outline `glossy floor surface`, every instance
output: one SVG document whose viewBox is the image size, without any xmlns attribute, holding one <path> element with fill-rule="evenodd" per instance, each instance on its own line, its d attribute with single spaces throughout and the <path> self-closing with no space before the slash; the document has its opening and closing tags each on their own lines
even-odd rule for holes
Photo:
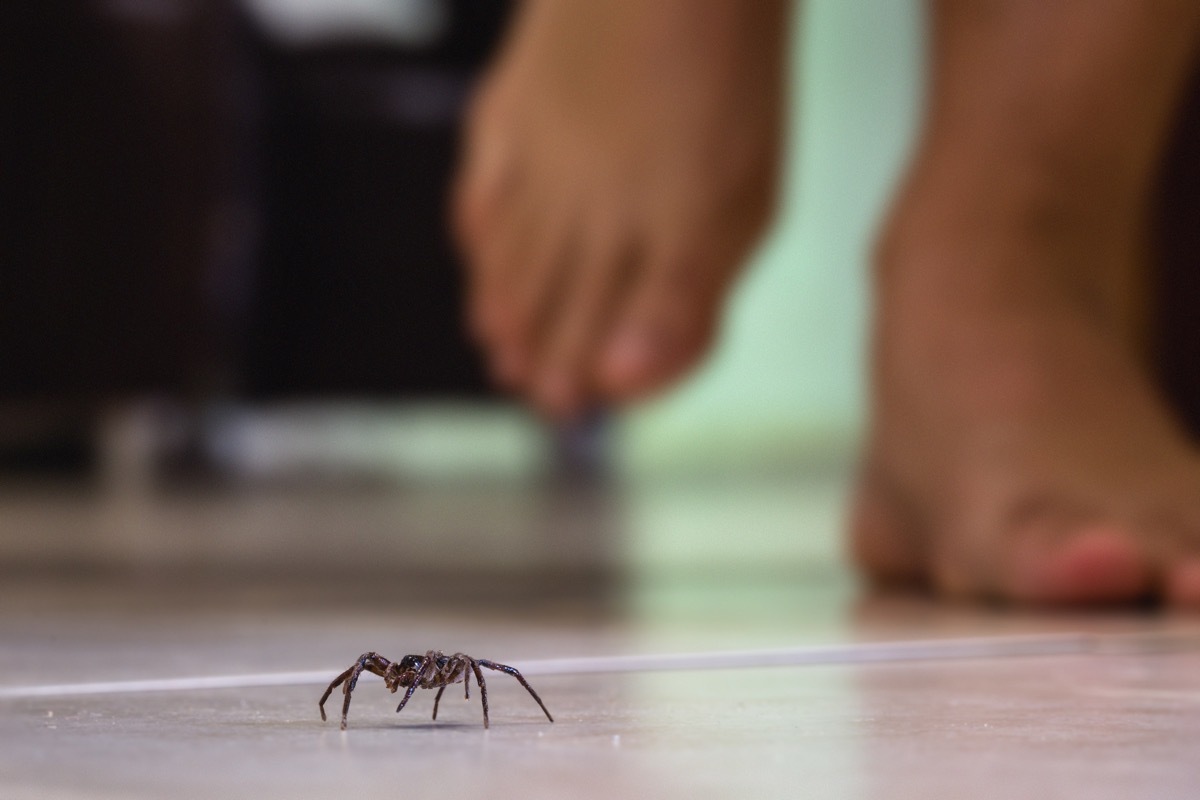
<svg viewBox="0 0 1200 800">
<path fill-rule="evenodd" d="M 440 531 L 458 547 L 471 542 L 455 525 L 465 503 L 497 529 L 518 528 L 513 509 L 553 530 L 572 525 L 571 508 L 590 508 L 590 524 L 605 516 L 595 499 L 555 500 L 550 512 L 527 514 L 528 490 L 491 489 L 439 516 L 430 497 L 362 494 L 323 514 L 309 492 L 300 500 L 209 497 L 131 501 L 119 514 L 100 500 L 14 492 L 0 499 L 0 543 L 7 558 L 0 605 L 0 798 L 345 798 L 349 797 L 680 798 L 1195 798 L 1200 790 L 1200 620 L 1147 613 L 1065 615 L 937 606 L 922 599 L 865 597 L 831 556 L 772 563 L 751 557 L 722 573 L 698 559 L 686 569 L 668 570 L 665 555 L 610 556 L 595 542 L 575 561 L 559 550 L 560 569 L 506 578 L 475 569 L 437 571 L 433 554 L 414 571 L 370 545 L 384 531 L 344 532 L 392 514 L 432 542 Z M 400 716 L 380 680 L 364 679 L 356 690 L 346 733 L 337 728 L 338 693 L 327 724 L 316 713 L 323 684 L 367 649 L 395 657 L 433 647 L 522 665 L 556 719 L 552 725 L 509 676 L 488 674 L 492 728 L 483 730 L 476 686 L 466 704 L 457 688 L 446 693 L 437 722 L 429 720 L 434 692 L 420 691 Z M 614 671 L 611 655 L 747 652 L 739 668 Z M 740 501 L 717 492 L 665 493 L 653 524 L 667 526 L 674 506 L 687 519 L 732 519 Z M 758 488 L 753 508 L 806 505 L 795 513 L 819 520 L 838 494 Z M 290 550 L 277 571 L 249 556 L 293 535 L 313 552 Z M 780 647 L 808 665 L 762 667 Z M 781 512 L 756 519 L 763 526 L 790 527 L 798 518 Z M 233 540 L 227 568 L 203 558 Z M 170 556 L 182 548 L 203 568 L 187 571 Z M 181 678 L 164 691 L 122 682 Z M 305 531 L 324 525 L 330 532 L 325 544 L 313 544 Z M 322 572 L 320 561 L 339 547 L 352 551 Z M 212 676 L 236 676 L 229 688 L 203 688 Z M 952 645 L 923 650 L 904 644 L 930 639 Z M 673 666 L 705 667 L 712 659 L 699 656 Z"/>
</svg>

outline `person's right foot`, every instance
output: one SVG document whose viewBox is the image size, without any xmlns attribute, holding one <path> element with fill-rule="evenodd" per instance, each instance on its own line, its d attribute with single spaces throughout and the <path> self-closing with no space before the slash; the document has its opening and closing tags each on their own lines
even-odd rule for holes
<svg viewBox="0 0 1200 800">
<path fill-rule="evenodd" d="M 455 204 L 459 235 L 467 260 L 470 323 L 499 381 L 551 416 L 573 416 L 597 404 L 620 405 L 666 387 L 694 367 L 709 349 L 731 283 L 768 219 L 775 199 L 787 23 L 786 0 L 609 0 L 601 1 L 526 0 L 498 62 L 492 67 L 473 106 Z"/>
</svg>

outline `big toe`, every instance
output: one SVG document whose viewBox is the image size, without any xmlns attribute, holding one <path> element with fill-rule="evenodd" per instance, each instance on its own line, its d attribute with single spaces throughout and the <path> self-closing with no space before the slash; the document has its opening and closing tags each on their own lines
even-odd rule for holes
<svg viewBox="0 0 1200 800">
<path fill-rule="evenodd" d="M 698 324 L 688 320 L 677 326 L 666 326 L 660 319 L 643 324 L 637 323 L 622 328 L 612 339 L 603 353 L 598 368 L 597 382 L 601 390 L 609 399 L 619 402 L 633 400 L 664 388 L 678 379 L 696 364 L 707 348 L 709 337 Z"/>
<path fill-rule="evenodd" d="M 1076 526 L 1073 530 L 1052 532 L 1036 527 L 1016 532 L 1008 541 L 1010 552 L 998 560 L 1002 573 L 999 580 L 1001 593 L 1018 602 L 1052 605 L 1127 603 L 1152 592 L 1155 578 L 1144 537 L 1133 529 L 1118 525 L 1091 523 Z"/>
</svg>

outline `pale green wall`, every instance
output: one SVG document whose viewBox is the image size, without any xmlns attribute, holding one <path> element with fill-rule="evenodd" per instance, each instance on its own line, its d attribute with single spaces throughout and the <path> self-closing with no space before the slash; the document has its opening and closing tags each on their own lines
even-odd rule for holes
<svg viewBox="0 0 1200 800">
<path fill-rule="evenodd" d="M 918 117 L 923 28 L 920 3 L 915 0 L 810 0 L 796 16 L 791 143 L 784 200 L 777 228 L 762 248 L 733 299 L 718 351 L 696 377 L 670 396 L 626 414 L 621 427 L 621 459 L 634 472 L 701 464 L 803 458 L 806 452 L 851 447 L 864 417 L 863 354 L 868 313 L 865 269 L 871 237 L 908 150 Z"/>
</svg>

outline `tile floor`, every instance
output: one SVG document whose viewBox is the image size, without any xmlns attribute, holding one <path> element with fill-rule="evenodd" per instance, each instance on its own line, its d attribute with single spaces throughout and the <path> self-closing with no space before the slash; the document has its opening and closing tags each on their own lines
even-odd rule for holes
<svg viewBox="0 0 1200 800">
<path fill-rule="evenodd" d="M 325 576 L 293 550 L 284 570 L 264 571 L 256 541 L 241 542 L 224 572 L 205 561 L 213 542 L 187 542 L 202 569 L 183 572 L 164 544 L 129 545 L 168 520 L 193 520 L 196 530 L 168 536 L 202 536 L 204 513 L 252 537 L 259 525 L 270 542 L 305 516 L 294 509 L 269 515 L 251 504 L 234 513 L 220 500 L 191 500 L 201 512 L 104 516 L 83 499 L 76 506 L 23 495 L 0 497 L 0 742 L 0 798 L 300 798 L 393 797 L 636 798 L 1196 798 L 1200 790 L 1200 619 L 1147 614 L 1046 615 L 938 606 L 917 598 L 865 598 L 838 564 L 812 561 L 787 572 L 751 561 L 721 576 L 702 571 L 600 571 L 584 586 L 500 580 L 485 587 L 422 564 L 427 580 L 386 580 L 386 570 L 359 570 L 349 555 Z M 378 680 L 360 683 L 345 733 L 316 714 L 321 684 L 369 648 L 393 657 L 434 646 L 530 667 L 530 679 L 557 719 L 550 725 L 520 687 L 500 674 L 489 680 L 492 728 L 484 732 L 478 702 L 447 692 L 437 723 L 428 718 L 433 693 L 419 692 L 400 716 Z M 553 674 L 543 659 L 841 645 L 882 649 L 888 642 L 985 638 L 1007 648 L 1016 635 L 1062 645 L 1058 654 L 687 670 Z M 32 687 L 54 684 L 311 671 L 322 677 L 279 686 L 29 697 Z M 102 518 L 109 538 L 72 550 L 66 524 L 86 526 Z M 112 551 L 119 546 L 159 554 L 122 571 Z M 45 530 L 48 556 L 27 540 L 29 530 Z M 115 520 L 139 520 L 145 530 L 121 533 Z M 499 500 L 495 517 L 521 504 Z"/>
</svg>

